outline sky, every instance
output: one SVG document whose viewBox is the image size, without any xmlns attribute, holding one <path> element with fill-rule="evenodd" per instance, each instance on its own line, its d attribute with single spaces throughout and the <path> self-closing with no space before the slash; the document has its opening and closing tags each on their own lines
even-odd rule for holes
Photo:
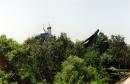
<svg viewBox="0 0 130 84">
<path fill-rule="evenodd" d="M 44 24 L 46 28 L 49 24 L 52 26 L 52 32 L 53 34 L 58 36 L 61 32 L 65 32 L 72 40 L 83 40 L 90 36 L 92 34 L 98 29 L 102 32 L 109 36 L 112 35 L 117 35 L 119 34 L 126 38 L 125 39 L 125 40 L 129 45 L 130 43 L 130 0 L 0 0 L 0 35 L 5 34 L 8 38 L 12 38 L 19 42 L 23 42 L 24 40 L 28 38 L 39 34 L 44 31 L 42 29 Z"/>
</svg>

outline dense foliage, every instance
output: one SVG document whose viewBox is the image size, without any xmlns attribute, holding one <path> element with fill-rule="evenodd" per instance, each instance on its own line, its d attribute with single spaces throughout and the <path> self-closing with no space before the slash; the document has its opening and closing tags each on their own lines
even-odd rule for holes
<svg viewBox="0 0 130 84">
<path fill-rule="evenodd" d="M 8 38 L 4 35 L 0 35 L 0 56 L 5 56 L 5 57 L 8 61 L 14 68 L 14 72 L 7 70 L 2 69 L 6 66 L 1 62 L 3 62 L 1 58 L 0 61 L 0 84 L 16 83 L 21 84 L 112 84 L 118 81 L 123 77 L 130 67 L 129 60 L 130 62 L 130 46 L 129 46 L 125 43 L 124 38 L 119 35 L 116 36 L 112 35 L 109 39 L 104 33 L 100 32 L 97 37 L 94 43 L 90 46 L 86 48 L 81 45 L 82 42 L 72 42 L 63 32 L 59 37 L 53 36 L 46 38 L 40 35 L 38 35 L 34 37 L 28 38 L 24 43 L 20 44 L 13 40 Z M 12 78 L 13 73 L 14 73 L 18 76 L 20 81 L 15 80 L 17 79 Z"/>
</svg>

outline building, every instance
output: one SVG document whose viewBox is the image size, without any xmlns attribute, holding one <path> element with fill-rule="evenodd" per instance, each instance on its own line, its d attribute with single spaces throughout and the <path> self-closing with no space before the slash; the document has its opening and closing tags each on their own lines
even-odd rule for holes
<svg viewBox="0 0 130 84">
<path fill-rule="evenodd" d="M 49 28 L 48 26 L 46 31 L 43 27 L 44 33 L 42 33 L 39 35 L 45 38 L 48 38 L 52 36 L 51 29 L 52 29 L 50 25 Z"/>
</svg>

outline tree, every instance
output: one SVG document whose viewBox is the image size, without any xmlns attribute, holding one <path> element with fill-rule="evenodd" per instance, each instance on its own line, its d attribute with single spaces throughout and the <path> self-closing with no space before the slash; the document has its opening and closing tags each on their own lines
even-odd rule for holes
<svg viewBox="0 0 130 84">
<path fill-rule="evenodd" d="M 7 36 L 3 35 L 1 36 L 0 37 L 0 48 L 1 46 L 0 51 L 0 67 L 1 65 L 0 69 L 3 73 L 4 71 L 4 75 L 0 76 L 0 77 L 2 80 L 3 81 L 8 81 L 8 83 L 11 82 L 17 82 L 21 84 L 21 83 L 25 83 L 25 82 L 26 78 L 28 78 L 27 74 L 29 73 L 29 69 L 31 68 L 27 67 L 28 66 L 28 62 L 30 61 L 28 57 L 29 53 L 28 55 L 28 49 L 25 45 L 19 44 L 15 41 L 9 38 L 9 39 L 5 37 Z M 28 82 L 26 82 L 27 83 L 30 83 L 28 79 Z M 25 74 L 21 74 L 21 72 L 23 73 Z M 25 75 L 26 73 L 26 76 Z"/>
<path fill-rule="evenodd" d="M 16 78 L 17 70 L 15 67 L 15 64 L 14 66 L 12 60 L 15 55 L 15 54 L 17 51 L 16 50 L 19 46 L 19 44 L 15 41 L 11 39 L 7 39 L 5 35 L 1 35 L 0 38 L 0 48 L 1 46 L 0 51 L 0 64 L 1 68 L 0 69 L 5 72 L 5 76 L 4 74 L 1 78 L 3 79 L 1 80 L 6 80 L 3 78 L 7 78 L 8 82 L 9 81 L 11 80 L 16 81 L 15 78 Z M 13 74 L 11 73 L 16 74 L 14 75 L 12 75 Z M 9 76 L 7 76 L 8 73 Z M 13 76 L 11 78 L 11 75 Z M 17 76 L 18 78 L 18 75 Z"/>
<path fill-rule="evenodd" d="M 112 35 L 110 41 L 110 46 L 109 51 L 108 51 L 111 56 L 112 54 L 112 60 L 113 58 L 112 62 L 113 66 L 120 69 L 121 68 L 126 68 L 126 67 L 125 63 L 127 59 L 126 60 L 127 54 L 127 46 L 125 42 L 124 43 L 124 38 L 119 35 L 116 36 Z"/>
<path fill-rule="evenodd" d="M 37 36 L 29 39 L 25 41 L 25 43 L 30 49 L 30 56 L 32 59 L 32 63 L 31 68 L 32 66 L 32 71 L 35 75 L 37 81 L 41 81 L 45 79 L 45 80 L 51 84 L 53 83 L 54 76 L 58 70 L 59 72 L 61 68 L 61 63 L 68 57 L 73 50 L 72 47 L 73 49 L 73 44 L 70 39 L 69 39 L 63 34 L 61 34 L 61 36 L 57 38 L 54 36 L 50 37 L 47 39 L 44 38 L 40 36 Z"/>
<path fill-rule="evenodd" d="M 98 54 L 100 53 L 95 50 L 92 49 L 94 48 L 88 48 L 86 53 L 84 55 L 84 59 L 87 65 L 94 67 L 99 67 L 100 65 L 100 56 L 102 55 Z"/>
<path fill-rule="evenodd" d="M 108 38 L 104 33 L 100 32 L 97 37 L 97 39 L 95 45 L 95 46 L 97 49 L 101 54 L 105 52 L 106 52 L 109 47 L 109 43 Z"/>
<path fill-rule="evenodd" d="M 59 71 L 55 77 L 55 79 L 54 84 L 87 84 L 96 82 L 95 83 L 97 84 L 102 84 L 103 83 L 102 78 L 101 79 L 98 73 L 97 74 L 96 68 L 94 68 L 90 66 L 86 66 L 86 62 L 85 64 L 84 59 L 82 59 L 76 56 L 72 56 L 68 57 L 66 61 L 63 62 L 62 67 L 63 67 L 60 73 Z M 99 82 L 100 80 L 100 83 Z"/>
</svg>

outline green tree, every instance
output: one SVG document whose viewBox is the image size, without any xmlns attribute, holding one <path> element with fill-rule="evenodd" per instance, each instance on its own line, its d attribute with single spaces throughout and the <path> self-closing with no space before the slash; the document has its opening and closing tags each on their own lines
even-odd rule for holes
<svg viewBox="0 0 130 84">
<path fill-rule="evenodd" d="M 110 43 L 109 54 L 112 55 L 112 62 L 113 66 L 120 69 L 121 68 L 126 68 L 126 67 L 125 63 L 127 59 L 126 60 L 127 56 L 127 46 L 124 40 L 124 38 L 119 35 L 115 36 L 113 34 L 110 40 Z"/>
<path fill-rule="evenodd" d="M 60 37 L 56 38 L 55 36 L 49 37 L 51 38 L 45 39 L 44 37 L 40 36 L 40 35 L 29 39 L 25 41 L 25 43 L 30 49 L 30 57 L 32 58 L 32 62 L 31 67 L 32 67 L 32 71 L 35 75 L 35 77 L 37 81 L 41 81 L 45 79 L 48 82 L 52 84 L 53 82 L 54 76 L 58 70 L 59 72 L 61 68 L 61 64 L 70 54 L 71 52 L 72 54 L 73 48 L 73 42 L 71 42 L 71 40 L 67 38 L 68 37 L 63 34 L 61 34 Z"/>
<path fill-rule="evenodd" d="M 0 59 L 0 63 L 0 66 L 3 66 L 0 68 L 0 69 L 3 73 L 4 71 L 4 75 L 0 76 L 0 79 L 1 77 L 3 81 L 14 82 L 14 81 L 18 82 L 20 80 L 13 80 L 15 79 L 11 76 L 12 74 L 13 76 L 14 72 L 21 81 L 20 82 L 22 82 L 22 80 L 24 80 L 30 76 L 26 75 L 32 72 L 29 71 L 30 68 L 26 66 L 28 66 L 28 62 L 30 62 L 29 58 L 28 57 L 29 54 L 27 53 L 29 52 L 27 47 L 21 44 L 19 44 L 15 41 L 12 39 L 8 38 L 4 35 L 3 35 L 1 36 L 0 37 L 0 56 L 4 56 L 7 61 L 8 62 L 7 63 L 6 62 L 6 61 L 1 61 L 4 59 Z M 8 66 L 6 64 L 8 64 L 9 63 L 8 67 L 7 68 L 7 70 L 3 69 L 5 70 L 2 69 L 2 67 Z M 5 64 L 4 66 L 1 64 Z M 2 62 L 4 62 L 6 63 L 4 63 L 1 63 Z M 25 74 L 20 74 L 23 73 Z M 29 84 L 29 81 L 28 82 Z"/>
<path fill-rule="evenodd" d="M 100 78 L 100 76 L 97 72 L 96 68 L 94 68 L 90 66 L 86 66 L 86 62 L 85 64 L 84 59 L 82 59 L 76 56 L 70 56 L 70 58 L 69 56 L 65 62 L 63 62 L 62 67 L 63 67 L 60 73 L 59 71 L 55 77 L 55 79 L 54 84 L 87 84 L 91 83 L 94 84 L 92 83 L 101 84 L 103 83 L 102 78 Z"/>
<path fill-rule="evenodd" d="M 19 46 L 19 44 L 15 41 L 11 39 L 8 39 L 5 35 L 1 35 L 0 38 L 0 67 L 1 65 L 0 69 L 2 72 L 3 70 L 5 74 L 1 76 L 2 80 L 5 81 L 9 81 L 14 79 L 10 77 L 11 72 L 9 71 L 14 71 L 14 73 L 18 73 L 15 71 L 18 69 L 14 68 L 16 66 L 12 64 L 14 64 L 13 61 L 12 61 L 15 55 L 16 52 L 17 54 L 17 51 L 16 51 Z M 8 67 L 5 67 L 6 66 Z"/>
<path fill-rule="evenodd" d="M 95 46 L 97 49 L 101 54 L 105 52 L 105 50 L 106 52 L 109 47 L 109 43 L 108 38 L 104 33 L 100 32 L 97 37 L 95 44 Z"/>
</svg>

